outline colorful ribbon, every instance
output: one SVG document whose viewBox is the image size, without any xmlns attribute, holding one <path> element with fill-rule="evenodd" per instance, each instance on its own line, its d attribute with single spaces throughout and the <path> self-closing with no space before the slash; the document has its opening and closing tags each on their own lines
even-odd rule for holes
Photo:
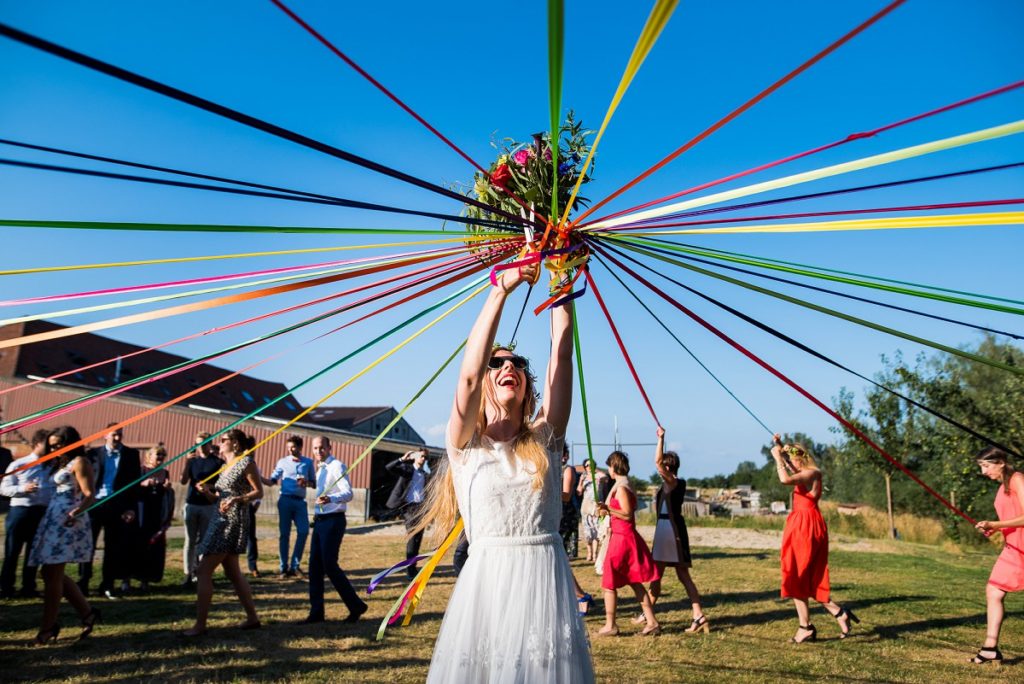
<svg viewBox="0 0 1024 684">
<path fill-rule="evenodd" d="M 868 19 L 829 45 L 825 48 L 719 120 L 644 172 L 602 200 L 595 204 L 577 218 L 574 223 L 578 225 L 584 219 L 595 211 L 659 170 L 730 122 L 849 41 L 901 5 L 906 0 L 894 0 Z"/>
<path fill-rule="evenodd" d="M 430 558 L 430 554 L 422 554 L 405 559 L 395 564 L 389 568 L 378 573 L 372 577 L 366 589 L 366 592 L 369 596 L 379 586 L 381 582 L 396 571 L 413 566 L 426 559 Z"/>
<path fill-rule="evenodd" d="M 590 224 L 588 230 L 611 227 L 656 217 L 684 210 L 722 202 L 825 178 L 887 164 L 954 148 L 1017 134 L 1024 132 L 1024 119 L 1013 122 L 862 158 L 796 174 L 695 198 L 653 209 Z"/>
</svg>

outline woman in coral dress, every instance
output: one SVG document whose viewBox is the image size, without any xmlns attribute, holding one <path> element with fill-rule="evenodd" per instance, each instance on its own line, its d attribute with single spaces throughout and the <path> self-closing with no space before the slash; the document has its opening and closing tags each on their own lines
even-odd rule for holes
<svg viewBox="0 0 1024 684">
<path fill-rule="evenodd" d="M 615 482 L 606 502 L 599 505 L 600 513 L 610 516 L 611 532 L 607 547 L 602 578 L 602 587 L 604 591 L 606 623 L 598 632 L 598 636 L 611 636 L 619 634 L 616 619 L 617 589 L 628 585 L 632 588 L 642 608 L 646 625 L 641 635 L 657 635 L 662 630 L 654 614 L 652 600 L 643 583 L 659 580 L 661 575 L 646 543 L 636 530 L 634 515 L 637 499 L 628 482 L 629 464 L 628 456 L 616 450 L 607 458 L 608 472 Z"/>
<path fill-rule="evenodd" d="M 772 455 L 776 462 L 778 477 L 783 484 L 794 487 L 792 511 L 787 518 L 783 534 L 781 549 L 781 597 L 794 599 L 800 626 L 791 641 L 798 643 L 817 640 L 816 628 L 810 623 L 808 599 L 813 598 L 824 606 L 838 622 L 842 639 L 849 635 L 852 622 L 859 622 L 855 614 L 831 600 L 828 561 L 829 545 L 827 527 L 818 507 L 822 491 L 821 473 L 809 451 L 800 444 L 783 445 L 779 434 L 773 437 Z"/>
<path fill-rule="evenodd" d="M 1003 602 L 1006 592 L 1024 591 L 1024 474 L 1015 471 L 1009 460 L 1009 456 L 1000 449 L 989 447 L 978 454 L 977 460 L 983 475 L 1000 482 L 994 503 L 999 521 L 979 521 L 975 527 L 988 534 L 995 529 L 1003 532 L 1005 545 L 993 568 L 986 588 L 987 608 L 987 630 L 984 645 L 971 661 L 977 664 L 1002 661 L 1003 657 L 998 648 L 998 641 L 1004 614 Z"/>
</svg>

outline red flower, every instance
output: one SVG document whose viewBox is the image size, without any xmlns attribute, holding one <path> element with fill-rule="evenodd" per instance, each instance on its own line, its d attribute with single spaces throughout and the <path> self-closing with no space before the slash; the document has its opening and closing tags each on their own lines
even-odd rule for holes
<svg viewBox="0 0 1024 684">
<path fill-rule="evenodd" d="M 490 175 L 490 180 L 492 184 L 501 188 L 505 189 L 511 177 L 511 173 L 507 165 L 505 163 L 497 165 Z"/>
</svg>

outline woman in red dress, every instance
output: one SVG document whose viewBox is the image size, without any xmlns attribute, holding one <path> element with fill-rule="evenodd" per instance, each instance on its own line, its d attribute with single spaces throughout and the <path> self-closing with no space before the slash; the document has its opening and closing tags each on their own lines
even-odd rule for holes
<svg viewBox="0 0 1024 684">
<path fill-rule="evenodd" d="M 644 613 L 646 625 L 640 634 L 646 636 L 659 635 L 661 628 L 654 614 L 651 598 L 643 583 L 660 579 L 660 574 L 646 543 L 636 530 L 634 515 L 637 499 L 628 482 L 629 464 L 628 458 L 623 452 L 615 451 L 607 458 L 608 472 L 615 481 L 605 503 L 598 505 L 599 515 L 609 515 L 611 531 L 602 576 L 606 616 L 606 623 L 598 632 L 598 636 L 615 636 L 619 631 L 616 622 L 617 589 L 627 585 L 632 587 Z"/>
<path fill-rule="evenodd" d="M 821 472 L 816 466 L 812 455 L 801 444 L 783 445 L 779 434 L 773 436 L 772 455 L 776 462 L 778 477 L 783 484 L 794 487 L 792 510 L 786 520 L 781 547 L 781 568 L 782 572 L 781 597 L 793 599 L 799 619 L 799 627 L 791 642 L 798 643 L 817 640 L 817 632 L 809 620 L 809 599 L 813 598 L 824 606 L 837 621 L 841 631 L 840 639 L 850 634 L 850 622 L 860 622 L 853 613 L 831 600 L 828 564 L 829 545 L 827 527 L 817 505 L 822 493 Z"/>
<path fill-rule="evenodd" d="M 1009 460 L 1009 456 L 1000 449 L 988 447 L 976 456 L 982 475 L 1001 482 L 994 503 L 999 521 L 979 521 L 975 527 L 989 535 L 994 530 L 1001 530 L 1005 540 L 1004 547 L 993 568 L 986 588 L 987 608 L 987 630 L 984 645 L 971 661 L 977 664 L 992 662 L 998 664 L 1004 659 L 998 648 L 998 640 L 1004 615 L 1004 598 L 1007 592 L 1024 591 L 1024 474 L 1015 471 Z"/>
</svg>

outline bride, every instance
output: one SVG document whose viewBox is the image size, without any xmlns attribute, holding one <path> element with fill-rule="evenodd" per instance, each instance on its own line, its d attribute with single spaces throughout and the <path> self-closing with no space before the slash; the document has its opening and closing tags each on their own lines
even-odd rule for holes
<svg viewBox="0 0 1024 684">
<path fill-rule="evenodd" d="M 505 301 L 520 283 L 537 279 L 538 265 L 503 272 L 488 296 L 468 338 L 446 436 L 447 464 L 433 481 L 420 528 L 432 524 L 439 535 L 449 531 L 460 513 L 471 545 L 469 557 L 450 598 L 433 654 L 427 682 L 593 682 L 594 676 L 586 633 L 578 613 L 572 573 L 558 533 L 561 507 L 560 457 L 571 406 L 572 378 L 572 324 L 569 303 L 551 311 L 551 350 L 542 405 L 536 415 L 536 380 L 526 359 L 493 343 Z"/>
</svg>

